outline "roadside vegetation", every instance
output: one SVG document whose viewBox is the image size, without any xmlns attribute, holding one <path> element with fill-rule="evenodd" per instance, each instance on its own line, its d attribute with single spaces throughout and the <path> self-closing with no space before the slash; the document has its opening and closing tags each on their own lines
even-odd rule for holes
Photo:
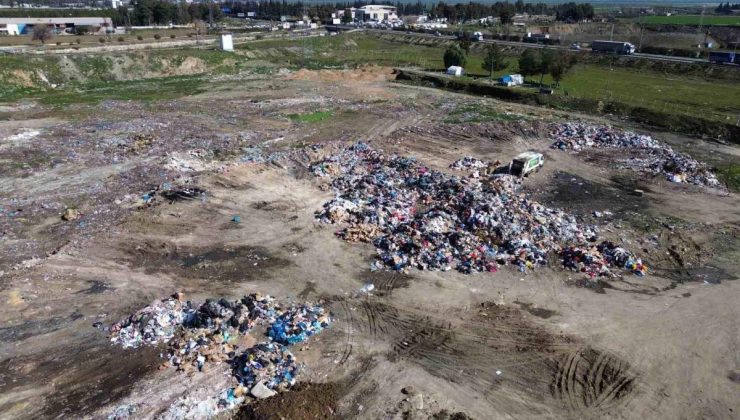
<svg viewBox="0 0 740 420">
<path fill-rule="evenodd" d="M 669 25 L 694 25 L 729 26 L 740 26 L 740 16 L 728 16 L 706 15 L 703 16 L 699 15 L 674 15 L 670 16 L 646 16 L 640 17 L 639 21 L 646 24 Z M 637 18 L 634 18 L 630 21 L 637 21 Z"/>
</svg>

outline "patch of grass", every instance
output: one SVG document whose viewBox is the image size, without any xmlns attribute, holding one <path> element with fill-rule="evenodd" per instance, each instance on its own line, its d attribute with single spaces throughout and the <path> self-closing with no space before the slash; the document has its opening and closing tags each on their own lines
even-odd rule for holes
<svg viewBox="0 0 740 420">
<path fill-rule="evenodd" d="M 327 119 L 332 116 L 332 111 L 316 111 L 311 113 L 305 114 L 291 114 L 287 117 L 296 122 L 307 123 L 316 123 Z"/>
<path fill-rule="evenodd" d="M 205 82 L 201 77 L 185 76 L 160 78 L 121 82 L 93 82 L 81 85 L 76 88 L 44 92 L 37 95 L 41 103 L 58 107 L 79 103 L 97 103 L 104 100 L 123 100 L 146 101 L 168 100 L 184 96 L 197 94 L 205 91 Z"/>
<path fill-rule="evenodd" d="M 740 192 L 740 164 L 729 164 L 731 165 L 722 166 L 718 167 L 716 173 L 717 177 L 732 191 L 736 192 Z"/>
<path fill-rule="evenodd" d="M 657 111 L 696 116 L 724 122 L 736 118 L 737 100 L 740 94 L 740 84 L 729 82 L 674 76 L 643 70 L 639 71 L 625 68 L 610 68 L 588 64 L 576 66 L 561 82 L 560 93 L 581 98 L 617 101 Z M 551 79 L 545 76 L 544 83 L 551 83 Z"/>
</svg>

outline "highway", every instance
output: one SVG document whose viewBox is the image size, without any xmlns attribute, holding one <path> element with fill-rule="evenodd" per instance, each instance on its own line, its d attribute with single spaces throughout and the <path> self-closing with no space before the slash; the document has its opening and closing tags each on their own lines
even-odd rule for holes
<svg viewBox="0 0 740 420">
<path fill-rule="evenodd" d="M 515 47 L 528 48 L 539 48 L 537 49 L 547 48 L 561 50 L 565 50 L 580 54 L 602 54 L 600 53 L 593 53 L 590 49 L 572 50 L 568 46 L 556 45 L 548 45 L 509 41 L 495 40 L 484 40 L 478 42 L 486 44 L 496 44 Z M 705 59 L 659 55 L 653 54 L 635 53 L 628 56 L 631 57 L 655 61 L 660 61 L 680 63 L 695 63 L 709 65 L 720 65 L 712 63 Z M 363 28 L 335 26 L 338 30 L 361 30 L 376 33 L 391 34 L 422 37 L 445 40 L 453 40 L 458 39 L 454 36 L 442 35 L 438 36 L 433 34 L 410 32 L 393 31 L 381 29 Z"/>
</svg>

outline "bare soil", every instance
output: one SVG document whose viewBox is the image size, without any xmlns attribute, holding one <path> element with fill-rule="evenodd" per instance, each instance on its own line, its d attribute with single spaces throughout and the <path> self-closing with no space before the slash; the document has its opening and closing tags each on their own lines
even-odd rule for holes
<svg viewBox="0 0 740 420">
<path fill-rule="evenodd" d="M 109 342 L 106 327 L 149 303 L 178 291 L 197 302 L 212 297 L 236 298 L 257 291 L 277 297 L 321 302 L 333 313 L 334 325 L 293 351 L 304 367 L 297 388 L 221 416 L 248 419 L 297 418 L 485 419 L 496 418 L 736 418 L 738 410 L 738 322 L 740 201 L 736 195 L 672 183 L 613 168 L 609 154 L 581 157 L 549 149 L 547 122 L 590 118 L 388 82 L 384 68 L 367 74 L 300 74 L 284 78 L 248 77 L 212 92 L 148 106 L 133 101 L 74 106 L 64 110 L 18 105 L 0 124 L 0 298 L 0 418 L 105 418 L 118 407 L 132 407 L 135 418 L 158 418 L 180 397 L 216 395 L 228 384 L 229 364 L 214 365 L 189 375 L 160 367 L 159 348 L 120 349 Z M 314 152 L 267 164 L 243 161 L 257 146 L 265 153 L 300 149 L 312 143 L 368 141 L 373 147 L 413 156 L 439 170 L 465 155 L 505 162 L 526 149 L 545 152 L 546 165 L 524 180 L 527 193 L 549 205 L 567 209 L 643 257 L 651 268 L 647 276 L 593 279 L 554 266 L 524 273 L 506 267 L 493 274 L 412 271 L 408 274 L 368 271 L 376 250 L 369 244 L 343 242 L 333 234 L 338 227 L 316 223 L 314 215 L 332 195 L 306 168 Z M 520 119 L 462 123 L 447 121 L 452 109 L 484 106 L 519 115 Z M 691 144 L 690 153 L 719 160 L 737 157 L 737 149 L 654 132 L 654 136 L 675 144 Z M 311 123 L 290 120 L 289 115 L 330 109 L 332 117 Z M 5 142 L 26 127 L 42 131 L 28 142 Z M 78 209 L 79 219 L 61 220 L 66 208 Z M 367 282 L 376 287 L 370 295 L 357 292 Z M 611 211 L 611 215 L 596 217 L 593 212 Z"/>
</svg>

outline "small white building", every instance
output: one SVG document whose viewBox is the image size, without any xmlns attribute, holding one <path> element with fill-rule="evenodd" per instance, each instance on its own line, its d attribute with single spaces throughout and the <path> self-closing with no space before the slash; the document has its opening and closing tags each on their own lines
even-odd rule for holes
<svg viewBox="0 0 740 420">
<path fill-rule="evenodd" d="M 398 21 L 397 9 L 393 6 L 381 5 L 367 5 L 358 9 L 356 13 L 362 15 L 357 17 L 357 19 L 367 21 L 387 22 L 392 21 Z"/>
<path fill-rule="evenodd" d="M 223 33 L 221 34 L 220 35 L 220 46 L 223 51 L 232 51 L 234 50 L 233 43 L 233 38 L 231 33 Z"/>
</svg>

